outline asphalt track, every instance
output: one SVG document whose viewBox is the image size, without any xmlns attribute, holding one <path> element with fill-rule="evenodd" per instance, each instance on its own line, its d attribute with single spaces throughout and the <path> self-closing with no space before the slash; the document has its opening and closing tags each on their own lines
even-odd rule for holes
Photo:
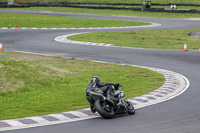
<svg viewBox="0 0 200 133">
<path fill-rule="evenodd" d="M 60 56 L 102 61 L 137 65 L 146 66 L 170 70 L 177 72 L 187 77 L 190 82 L 190 87 L 185 93 L 175 98 L 165 102 L 137 110 L 136 116 L 124 116 L 109 120 L 98 118 L 69 123 L 39 127 L 29 128 L 10 131 L 5 131 L 5 133 L 36 133 L 81 133 L 86 133 L 90 132 L 97 133 L 107 132 L 114 133 L 120 133 L 124 132 L 129 133 L 200 133 L 200 81 L 200 55 L 197 51 L 167 50 L 139 49 L 131 49 L 115 47 L 102 47 L 83 45 L 66 44 L 55 42 L 54 38 L 61 35 L 68 34 L 86 32 L 126 30 L 154 30 L 177 29 L 200 29 L 200 21 L 196 21 L 173 19 L 161 19 L 155 18 L 133 17 L 112 16 L 92 15 L 70 14 L 56 13 L 38 12 L 16 11 L 11 12 L 18 12 L 42 14 L 57 15 L 75 17 L 97 18 L 102 19 L 114 19 L 134 21 L 139 21 L 159 23 L 163 25 L 159 27 L 155 27 L 130 29 L 87 29 L 45 30 L 20 30 L 22 29 L 14 30 L 0 30 L 0 40 L 5 44 L 3 48 L 7 51 L 23 51 L 37 53 L 56 55 Z"/>
</svg>

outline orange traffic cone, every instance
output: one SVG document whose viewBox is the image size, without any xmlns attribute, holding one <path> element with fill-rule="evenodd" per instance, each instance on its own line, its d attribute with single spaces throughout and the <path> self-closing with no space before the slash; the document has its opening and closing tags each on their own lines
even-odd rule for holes
<svg viewBox="0 0 200 133">
<path fill-rule="evenodd" d="M 0 44 L 0 51 L 3 51 L 3 46 L 1 41 Z"/>
<path fill-rule="evenodd" d="M 17 24 L 15 24 L 15 29 L 17 29 Z"/>
<path fill-rule="evenodd" d="M 185 42 L 184 47 L 184 51 L 188 51 L 187 48 L 187 44 Z"/>
<path fill-rule="evenodd" d="M 11 29 L 11 25 L 9 23 L 8 27 L 9 31 Z"/>
</svg>

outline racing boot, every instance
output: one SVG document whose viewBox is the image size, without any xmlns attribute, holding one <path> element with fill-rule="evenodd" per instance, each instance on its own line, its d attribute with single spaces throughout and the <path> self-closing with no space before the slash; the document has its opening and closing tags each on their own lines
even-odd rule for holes
<svg viewBox="0 0 200 133">
<path fill-rule="evenodd" d="M 94 113 L 96 112 L 96 110 L 94 106 L 95 105 L 90 105 L 91 112 Z"/>
</svg>

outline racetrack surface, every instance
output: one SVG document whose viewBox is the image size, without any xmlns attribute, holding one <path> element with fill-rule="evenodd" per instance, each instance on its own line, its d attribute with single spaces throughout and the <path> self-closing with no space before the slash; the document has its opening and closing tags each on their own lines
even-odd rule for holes
<svg viewBox="0 0 200 133">
<path fill-rule="evenodd" d="M 33 30 L 29 29 L 23 30 L 20 29 L 16 30 L 0 30 L 0 40 L 5 44 L 3 48 L 7 51 L 21 51 L 54 55 L 66 57 L 71 57 L 84 59 L 95 60 L 118 63 L 146 66 L 170 70 L 181 74 L 187 77 L 190 82 L 190 87 L 186 92 L 179 96 L 166 102 L 143 108 L 137 110 L 135 115 L 131 116 L 124 116 L 109 120 L 106 120 L 102 118 L 97 118 L 75 122 L 69 123 L 24 129 L 9 131 L 5 131 L 6 133 L 10 132 L 11 133 L 47 133 L 65 133 L 63 132 L 72 133 L 89 133 L 87 132 L 100 133 L 104 132 L 119 133 L 123 132 L 130 133 L 200 133 L 200 96 L 199 98 L 200 91 L 200 55 L 197 51 L 169 50 L 138 49 L 131 48 L 109 47 L 102 47 L 83 45 L 66 44 L 55 42 L 54 38 L 61 35 L 85 32 L 107 31 L 142 30 L 154 30 L 177 29 L 195 29 L 200 28 L 200 21 L 195 21 L 179 19 L 168 19 L 131 17 L 113 16 L 90 15 L 55 13 L 24 11 L 12 11 L 13 12 L 33 13 L 40 14 L 59 15 L 63 16 L 92 18 L 109 19 L 150 22 L 159 23 L 163 26 L 157 27 L 140 28 L 118 29 L 88 29 L 44 30 Z"/>
</svg>

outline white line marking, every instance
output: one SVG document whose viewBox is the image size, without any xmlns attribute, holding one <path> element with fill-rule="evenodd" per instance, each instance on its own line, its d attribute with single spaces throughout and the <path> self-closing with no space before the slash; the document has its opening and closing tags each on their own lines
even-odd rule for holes
<svg viewBox="0 0 200 133">
<path fill-rule="evenodd" d="M 71 119 L 63 115 L 59 114 L 51 114 L 47 116 L 51 116 L 57 119 L 62 120 L 69 120 Z"/>
<path fill-rule="evenodd" d="M 160 26 L 162 25 L 158 23 L 146 22 L 151 24 L 152 25 L 137 26 L 131 26 L 117 27 L 91 27 L 85 28 L 86 27 L 75 28 L 63 28 L 65 27 L 61 28 L 55 28 L 57 27 L 49 28 L 43 28 L 33 27 L 27 28 L 29 27 L 16 28 L 18 29 L 26 30 L 27 29 L 37 29 L 42 30 L 40 29 L 44 30 L 48 30 L 46 29 L 51 30 L 61 30 L 76 29 L 82 29 L 80 30 L 89 29 L 117 29 L 126 28 L 124 29 L 131 28 L 140 28 L 151 27 Z M 4 28 L 7 29 L 9 28 L 1 27 L 0 29 Z M 139 21 L 137 22 L 141 22 L 143 21 Z M 14 29 L 15 29 L 15 28 L 11 28 Z"/>
<path fill-rule="evenodd" d="M 87 117 L 89 116 L 81 112 L 75 111 L 69 111 L 71 112 L 67 112 L 70 113 L 81 118 L 83 117 Z"/>
<path fill-rule="evenodd" d="M 5 120 L 7 121 L 3 121 L 14 127 L 18 127 L 26 125 L 16 120 Z"/>
<path fill-rule="evenodd" d="M 43 123 L 50 122 L 45 119 L 41 117 L 28 117 L 31 119 L 39 123 Z"/>
</svg>

